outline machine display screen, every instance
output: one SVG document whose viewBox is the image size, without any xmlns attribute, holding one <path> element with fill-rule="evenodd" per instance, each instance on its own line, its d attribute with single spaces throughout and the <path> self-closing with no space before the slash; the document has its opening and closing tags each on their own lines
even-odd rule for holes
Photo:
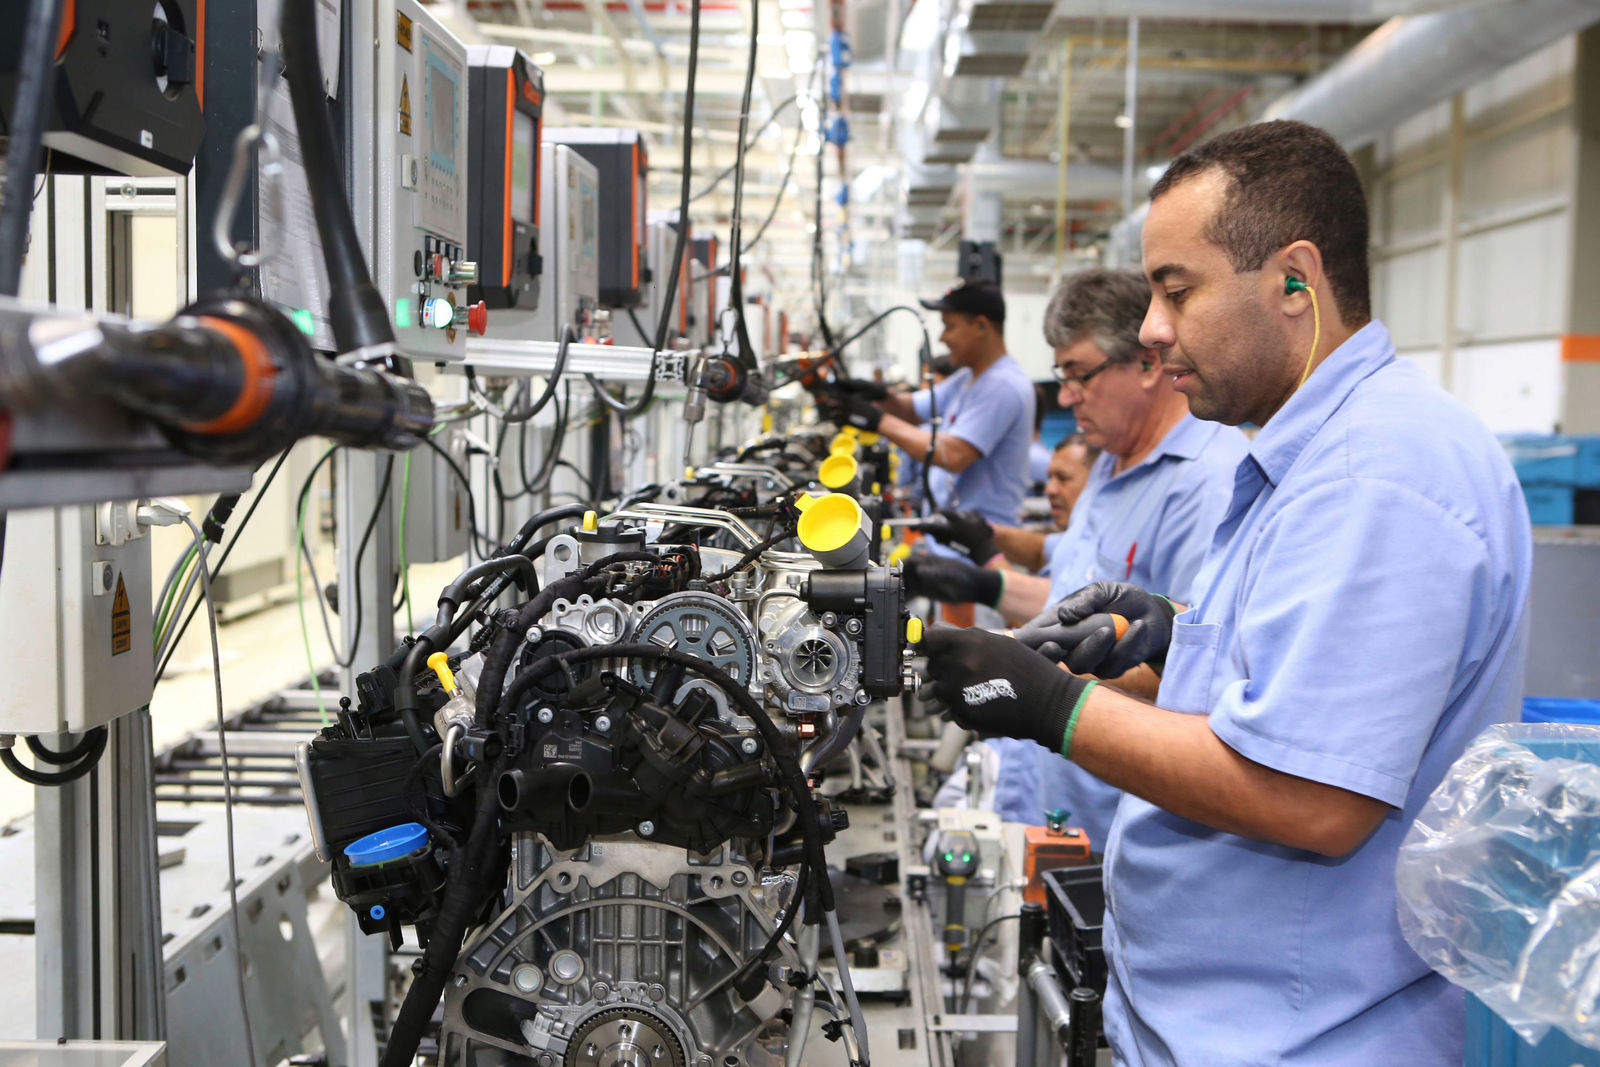
<svg viewBox="0 0 1600 1067">
<path fill-rule="evenodd" d="M 535 117 L 521 111 L 513 111 L 513 142 L 510 147 L 511 165 L 510 214 L 515 221 L 531 225 L 535 218 L 534 209 L 537 192 L 535 180 L 535 163 L 539 149 Z"/>
<path fill-rule="evenodd" d="M 453 72 L 429 50 L 427 67 L 428 85 L 429 160 L 432 165 L 451 175 L 455 172 L 457 102 L 457 79 Z"/>
</svg>

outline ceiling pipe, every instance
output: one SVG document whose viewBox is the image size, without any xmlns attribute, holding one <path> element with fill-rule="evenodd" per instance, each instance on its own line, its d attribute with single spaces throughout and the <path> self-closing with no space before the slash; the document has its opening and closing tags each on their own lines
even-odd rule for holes
<svg viewBox="0 0 1600 1067">
<path fill-rule="evenodd" d="M 1267 107 L 1262 119 L 1294 119 L 1323 127 L 1349 149 L 1364 145 L 1410 117 L 1458 93 L 1508 65 L 1600 19 L 1600 6 L 1592 0 L 1524 0 L 1480 7 L 1389 19 L 1329 69 Z M 1111 231 L 1106 260 L 1113 266 L 1137 264 L 1140 258 L 1140 236 L 1148 202 L 1121 220 Z"/>
</svg>

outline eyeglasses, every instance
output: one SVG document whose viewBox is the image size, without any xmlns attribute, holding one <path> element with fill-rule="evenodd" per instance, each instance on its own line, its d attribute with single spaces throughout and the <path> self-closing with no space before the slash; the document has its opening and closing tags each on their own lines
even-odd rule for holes
<svg viewBox="0 0 1600 1067">
<path fill-rule="evenodd" d="M 1096 367 L 1082 374 L 1069 374 L 1061 365 L 1053 365 L 1051 369 L 1053 378 L 1063 385 L 1074 385 L 1081 389 L 1085 388 L 1090 380 L 1113 364 L 1114 360 L 1108 359 Z"/>
</svg>

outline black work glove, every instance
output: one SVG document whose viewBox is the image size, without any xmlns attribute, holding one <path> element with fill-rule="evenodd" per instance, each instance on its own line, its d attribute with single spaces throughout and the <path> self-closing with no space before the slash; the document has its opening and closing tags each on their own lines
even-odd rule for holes
<svg viewBox="0 0 1600 1067">
<path fill-rule="evenodd" d="M 933 538 L 964 553 L 975 563 L 981 566 L 1000 554 L 992 527 L 982 514 L 974 510 L 940 509 L 934 516 L 918 528 Z"/>
<path fill-rule="evenodd" d="M 816 399 L 819 412 L 827 419 L 841 426 L 850 425 L 867 432 L 876 432 L 884 413 L 870 401 L 860 396 L 819 394 Z"/>
<path fill-rule="evenodd" d="M 1003 590 L 1003 574 L 999 571 L 978 567 L 964 561 L 934 556 L 908 557 L 902 565 L 903 586 L 907 596 L 920 597 L 947 603 L 977 603 L 992 607 L 998 603 Z"/>
<path fill-rule="evenodd" d="M 889 391 L 885 385 L 868 379 L 838 378 L 829 383 L 829 391 L 841 396 L 851 396 L 860 397 L 868 401 L 879 402 L 887 398 Z"/>
<path fill-rule="evenodd" d="M 1080 707 L 1097 682 L 1075 676 L 1008 636 L 975 629 L 934 628 L 926 633 L 920 645 L 928 660 L 924 697 L 948 712 L 956 723 L 985 737 L 1001 736 L 1034 741 L 1051 751 L 1066 755 Z"/>
<path fill-rule="evenodd" d="M 1014 633 L 1015 638 L 1048 657 L 1063 663 L 1073 672 L 1115 678 L 1144 662 L 1159 672 L 1162 668 L 1171 639 L 1176 610 L 1170 600 L 1125 582 L 1098 581 L 1075 592 Z M 1113 614 L 1122 616 L 1129 624 L 1119 638 Z"/>
</svg>

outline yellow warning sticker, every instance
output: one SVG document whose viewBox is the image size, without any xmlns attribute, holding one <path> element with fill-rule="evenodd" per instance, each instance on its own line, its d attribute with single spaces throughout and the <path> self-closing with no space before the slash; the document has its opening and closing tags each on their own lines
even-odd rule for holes
<svg viewBox="0 0 1600 1067">
<path fill-rule="evenodd" d="M 408 136 L 412 134 L 412 112 L 409 97 L 408 78 L 403 74 L 399 106 L 400 133 Z"/>
<path fill-rule="evenodd" d="M 112 607 L 111 628 L 111 650 L 113 656 L 131 651 L 131 608 L 123 575 L 119 573 Z"/>
<path fill-rule="evenodd" d="M 405 14 L 397 12 L 397 43 L 408 52 L 412 50 L 412 42 L 413 20 Z"/>
</svg>

